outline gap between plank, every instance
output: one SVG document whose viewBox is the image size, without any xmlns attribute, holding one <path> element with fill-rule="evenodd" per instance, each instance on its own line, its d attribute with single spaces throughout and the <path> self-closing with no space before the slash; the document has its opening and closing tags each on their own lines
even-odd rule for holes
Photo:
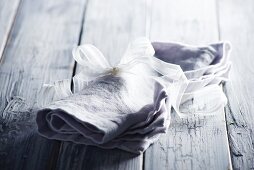
<svg viewBox="0 0 254 170">
<path fill-rule="evenodd" d="M 229 158 L 229 169 L 233 169 L 232 162 L 231 150 L 230 146 L 229 137 L 229 132 L 227 124 L 226 107 L 229 107 L 230 103 L 229 105 L 229 99 L 228 102 L 226 106 L 225 106 L 223 110 L 224 110 L 225 127 L 226 131 L 227 139 L 227 146 Z M 222 41 L 221 38 L 221 31 L 220 20 L 219 5 L 218 0 L 215 0 L 215 9 L 217 24 L 218 40 L 221 41 Z M 225 94 L 228 99 L 228 93 L 227 95 L 225 84 L 222 84 L 222 88 L 224 93 L 225 93 Z"/>
<path fill-rule="evenodd" d="M 83 15 L 81 21 L 81 25 L 80 30 L 79 37 L 77 45 L 80 45 L 82 40 L 83 33 L 83 29 L 85 20 L 86 10 L 87 12 L 87 7 L 89 3 L 89 0 L 86 0 L 85 7 L 84 5 Z M 77 67 L 77 63 L 78 62 L 74 61 L 74 65 L 72 74 L 72 78 L 74 77 L 76 72 Z M 72 80 L 71 82 L 71 89 L 72 93 L 74 89 L 74 85 Z"/>
<path fill-rule="evenodd" d="M 221 38 L 220 25 L 220 21 L 219 16 L 220 18 L 219 9 L 219 5 L 218 0 L 215 0 L 215 10 L 217 25 L 218 39 L 220 42 Z"/>
<path fill-rule="evenodd" d="M 145 31 L 145 36 L 150 39 L 151 25 L 152 8 L 151 8 L 153 1 L 154 0 L 146 0 L 145 13 L 146 11 L 145 16 L 146 14 L 145 19 L 146 19 L 145 24 L 146 28 L 145 29 L 146 33 Z M 144 151 L 142 154 L 141 160 L 142 158 L 141 163 L 141 168 L 139 169 L 145 170 L 145 155 L 146 155 Z"/>
<path fill-rule="evenodd" d="M 228 102 L 226 106 L 225 106 L 223 110 L 224 110 L 225 124 L 226 131 L 227 137 L 227 145 L 229 160 L 229 169 L 233 169 L 232 163 L 231 148 L 230 150 L 229 139 L 229 130 L 228 130 L 226 108 L 227 107 L 229 106 L 229 99 Z M 219 4 L 218 0 L 215 0 L 215 9 L 217 24 L 218 40 L 221 41 L 222 41 L 221 38 L 221 32 L 220 19 L 220 15 Z M 227 95 L 225 84 L 222 84 L 222 88 L 227 98 L 228 98 L 228 93 Z"/>
<path fill-rule="evenodd" d="M 142 170 L 145 170 L 145 153 L 143 153 L 142 160 L 142 164 L 141 167 L 142 165 Z"/>
<path fill-rule="evenodd" d="M 230 155 L 232 155 L 230 144 L 229 134 L 230 136 L 228 127 L 227 122 L 227 117 L 226 112 L 227 114 L 226 107 L 230 108 L 231 107 L 228 99 L 228 102 L 226 106 L 225 105 L 224 110 L 225 116 L 224 114 L 225 118 L 225 122 L 227 138 L 228 147 L 229 159 L 230 162 L 229 163 L 230 168 L 233 169 L 232 158 L 234 158 Z M 227 98 L 228 98 L 227 90 L 224 84 L 222 87 L 223 88 L 223 92 L 224 92 Z"/>
<path fill-rule="evenodd" d="M 49 169 L 51 170 L 52 168 L 52 170 L 57 168 L 57 164 L 60 153 L 63 143 L 63 142 L 60 141 L 58 142 L 57 143 L 54 148 L 55 148 L 54 152 L 52 153 L 54 153 L 51 158 L 50 160 L 54 160 L 55 161 L 50 161 L 50 164 Z M 86 13 L 89 0 L 86 0 L 86 1 L 84 5 L 83 14 L 82 12 L 80 31 L 78 40 L 77 45 L 80 45 L 82 39 L 83 33 L 83 27 L 85 19 L 85 17 Z M 75 60 L 74 63 L 72 75 L 71 79 L 73 78 L 76 72 L 77 64 L 77 63 Z M 73 82 L 72 80 L 70 86 L 71 86 L 71 90 L 73 93 L 73 87 L 74 89 Z"/>
<path fill-rule="evenodd" d="M 17 7 L 17 8 L 14 15 L 11 19 L 12 21 L 9 25 L 7 29 L 8 30 L 5 37 L 4 38 L 2 46 L 0 48 L 0 63 L 2 63 L 4 54 L 7 44 L 9 40 L 10 35 L 13 29 L 13 26 L 16 19 L 18 12 L 19 14 L 20 8 L 22 5 L 22 1 L 24 0 L 19 0 Z"/>
</svg>

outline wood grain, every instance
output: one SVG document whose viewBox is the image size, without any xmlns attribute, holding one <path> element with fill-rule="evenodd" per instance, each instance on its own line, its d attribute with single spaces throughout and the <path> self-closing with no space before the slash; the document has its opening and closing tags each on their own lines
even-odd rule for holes
<svg viewBox="0 0 254 170">
<path fill-rule="evenodd" d="M 36 106 L 36 100 L 42 100 L 38 96 L 38 92 L 43 83 L 49 83 L 56 80 L 67 78 L 71 78 L 74 64 L 71 54 L 72 46 L 78 43 L 85 1 L 77 0 L 56 0 L 52 1 L 42 0 L 24 0 L 22 2 L 15 21 L 6 47 L 4 53 L 2 62 L 0 66 L 0 95 L 1 99 L 0 108 L 0 129 L 1 133 L 0 140 L 0 165 L 1 169 L 49 169 L 54 167 L 54 160 L 58 153 L 58 142 L 44 139 L 36 133 L 35 114 L 31 108 Z"/>
<path fill-rule="evenodd" d="M 206 0 L 173 1 L 161 0 L 144 0 L 140 1 L 130 0 L 110 0 L 106 1 L 90 0 L 86 8 L 86 0 L 21 0 L 1 0 L 0 5 L 0 57 L 1 61 L 0 70 L 0 169 L 123 169 L 232 169 L 254 169 L 254 138 L 253 131 L 254 125 L 253 106 L 254 93 L 253 89 L 254 79 L 253 60 L 254 50 L 252 46 L 254 39 L 253 29 L 254 17 L 253 13 L 254 4 L 252 0 L 241 1 L 219 0 Z M 230 80 L 225 89 L 229 102 L 226 108 L 226 120 L 223 110 L 214 117 L 193 117 L 186 119 L 181 119 L 176 115 L 172 113 L 172 123 L 167 134 L 162 136 L 160 140 L 150 147 L 145 154 L 137 156 L 120 150 L 106 150 L 95 147 L 74 144 L 69 142 L 59 142 L 45 139 L 36 134 L 35 114 L 32 107 L 36 106 L 36 101 L 41 99 L 37 96 L 42 84 L 66 78 L 72 78 L 73 70 L 80 71 L 80 67 L 75 68 L 71 53 L 72 47 L 79 43 L 93 43 L 113 62 L 117 62 L 124 51 L 129 41 L 137 37 L 149 35 L 152 40 L 165 41 L 178 41 L 199 45 L 220 40 L 228 40 L 232 42 L 233 48 L 231 59 L 233 65 Z M 228 146 L 229 139 L 230 153 Z"/>
<path fill-rule="evenodd" d="M 231 41 L 233 48 L 230 60 L 234 63 L 232 69 L 230 76 L 230 82 L 226 84 L 226 88 L 225 91 L 228 97 L 229 103 L 226 109 L 226 115 L 229 138 L 229 144 L 230 144 L 232 160 L 234 169 L 254 169 L 254 135 L 253 131 L 254 127 L 254 90 L 253 86 L 254 82 L 254 70 L 253 63 L 254 50 L 253 46 L 254 42 L 254 17 L 253 13 L 254 9 L 254 1 L 248 0 L 243 3 L 239 0 L 233 1 L 223 0 L 218 2 L 219 25 L 221 38 Z"/>
<path fill-rule="evenodd" d="M 160 140 L 150 147 L 145 154 L 145 161 L 144 166 L 146 170 L 161 169 L 192 169 L 196 170 L 211 169 L 219 169 L 217 170 L 231 169 L 230 154 L 229 155 L 228 143 L 224 111 L 222 109 L 216 116 L 207 118 L 195 116 L 187 119 L 181 119 L 173 113 L 170 127 L 166 135 L 163 135 Z M 218 33 L 216 15 L 216 6 L 213 0 L 206 1 L 198 0 L 185 1 L 183 0 L 174 1 L 160 0 L 158 1 L 154 1 L 151 5 L 151 23 L 150 36 L 152 40 L 163 41 L 179 41 L 198 45 L 218 41 Z"/>
<path fill-rule="evenodd" d="M 1 61 L 1 57 L 4 50 L 5 46 L 6 43 L 15 18 L 20 1 L 21 0 L 1 0 L 0 3 L 0 24 L 1 22 L 0 29 L 0 59 Z"/>
<path fill-rule="evenodd" d="M 111 62 L 117 62 L 123 54 L 130 40 L 145 35 L 146 31 L 146 1 L 126 0 L 109 0 L 107 1 L 93 0 L 88 3 L 85 19 L 81 43 L 92 43 L 101 50 L 106 57 L 108 57 Z M 88 170 L 99 169 L 130 170 L 142 169 L 142 155 L 137 155 L 119 150 L 106 150 L 94 147 L 74 144 L 65 142 L 61 145 L 60 155 L 57 166 L 58 169 L 90 169 Z M 82 69 L 78 66 L 77 70 Z"/>
</svg>

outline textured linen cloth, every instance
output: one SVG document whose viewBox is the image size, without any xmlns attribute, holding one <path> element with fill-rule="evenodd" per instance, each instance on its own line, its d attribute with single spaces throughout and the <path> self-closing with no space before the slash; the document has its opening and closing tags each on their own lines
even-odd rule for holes
<svg viewBox="0 0 254 170">
<path fill-rule="evenodd" d="M 69 89 L 70 81 L 66 80 L 60 81 L 52 85 L 46 85 L 42 91 L 45 101 L 42 101 L 42 107 L 37 114 L 37 122 L 39 134 L 47 138 L 73 142 L 83 144 L 96 146 L 109 149 L 116 148 L 135 153 L 141 153 L 146 150 L 149 146 L 159 138 L 160 134 L 165 133 L 170 123 L 170 117 L 171 105 L 181 117 L 182 116 L 199 112 L 200 104 L 204 106 L 201 110 L 202 113 L 213 114 L 217 109 L 225 106 L 225 98 L 221 89 L 218 85 L 221 81 L 227 80 L 230 67 L 228 60 L 229 43 L 220 43 L 202 47 L 196 47 L 175 43 L 167 43 L 155 42 L 151 44 L 146 38 L 141 38 L 130 43 L 119 65 L 113 67 L 108 64 L 105 58 L 100 51 L 93 46 L 89 45 L 84 45 L 73 51 L 74 59 L 85 68 L 81 73 L 75 76 L 73 80 L 74 84 L 74 94 Z M 210 92 L 214 92 L 214 96 L 204 102 L 198 102 L 204 99 L 203 96 Z M 216 98 L 217 103 L 211 105 L 211 110 L 207 105 Z M 189 100 L 194 107 L 186 107 L 184 104 L 190 105 Z M 53 99 L 53 101 L 48 103 L 49 99 Z"/>
<path fill-rule="evenodd" d="M 199 114 L 204 112 L 203 108 L 200 110 L 193 107 L 189 107 L 191 103 L 185 101 L 195 98 L 198 104 L 201 101 L 207 100 L 208 105 L 204 105 L 215 110 L 208 111 L 211 115 L 215 114 L 218 110 L 216 106 L 212 105 L 216 99 L 217 101 L 223 105 L 225 105 L 227 100 L 225 96 L 221 94 L 219 84 L 223 81 L 227 81 L 229 76 L 229 72 L 231 68 L 231 62 L 228 60 L 230 55 L 231 50 L 231 46 L 229 42 L 221 42 L 204 46 L 193 46 L 180 43 L 170 42 L 153 42 L 152 44 L 155 50 L 155 56 L 160 59 L 166 62 L 175 64 L 180 66 L 184 72 L 189 81 L 186 89 L 185 89 L 181 99 L 181 104 L 185 103 L 188 108 L 187 108 L 182 105 L 181 109 L 186 109 L 190 111 L 192 108 L 192 113 Z M 184 117 L 180 110 L 177 110 L 180 116 Z M 193 106 L 193 99 L 191 104 Z M 196 107 L 200 107 L 197 104 Z"/>
</svg>

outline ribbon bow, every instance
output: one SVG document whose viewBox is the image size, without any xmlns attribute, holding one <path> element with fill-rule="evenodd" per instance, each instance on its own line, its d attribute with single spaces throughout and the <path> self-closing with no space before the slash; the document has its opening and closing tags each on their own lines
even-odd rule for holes
<svg viewBox="0 0 254 170">
<path fill-rule="evenodd" d="M 215 113 L 222 105 L 224 108 L 225 101 L 225 97 L 223 97 L 221 88 L 216 85 L 191 93 L 184 93 L 190 81 L 186 77 L 180 66 L 162 61 L 154 56 L 155 51 L 150 41 L 146 38 L 140 38 L 130 43 L 125 53 L 118 64 L 114 65 L 111 65 L 101 52 L 94 46 L 90 44 L 85 44 L 72 49 L 73 57 L 82 67 L 82 71 L 73 77 L 74 89 L 74 93 L 78 92 L 84 88 L 89 82 L 101 77 L 108 75 L 118 76 L 123 73 L 132 74 L 143 77 L 148 77 L 153 79 L 163 85 L 171 103 L 176 112 L 183 118 L 188 113 L 204 114 L 206 115 Z M 43 91 L 44 97 L 46 92 L 46 94 L 55 100 L 72 94 L 71 90 L 68 87 L 70 82 L 67 80 L 57 82 L 53 85 L 46 85 Z M 159 74 L 150 74 L 150 72 L 136 72 L 134 68 L 139 64 L 143 64 Z M 180 107 L 183 97 L 186 99 L 195 98 L 195 105 L 186 107 L 180 111 Z M 206 95 L 210 92 L 216 94 L 207 99 Z M 219 102 L 213 102 L 210 107 L 207 107 L 208 104 L 216 100 Z M 202 105 L 201 109 L 200 103 Z"/>
</svg>

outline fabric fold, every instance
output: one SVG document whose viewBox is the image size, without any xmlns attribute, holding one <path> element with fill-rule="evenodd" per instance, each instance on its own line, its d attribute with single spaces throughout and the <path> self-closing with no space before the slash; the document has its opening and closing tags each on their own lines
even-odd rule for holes
<svg viewBox="0 0 254 170">
<path fill-rule="evenodd" d="M 42 106 L 37 113 L 38 133 L 47 138 L 65 141 L 71 141 L 76 143 L 96 146 L 107 149 L 118 148 L 129 152 L 138 153 L 144 152 L 151 144 L 157 140 L 161 134 L 166 132 L 170 123 L 170 118 L 171 106 L 182 117 L 195 114 L 205 115 L 213 115 L 226 105 L 226 98 L 219 84 L 224 81 L 228 80 L 231 64 L 228 60 L 230 49 L 230 44 L 222 42 L 201 47 L 190 46 L 178 43 L 168 43 L 156 42 L 152 43 L 146 38 L 139 38 L 130 43 L 126 51 L 118 64 L 114 65 L 108 62 L 108 58 L 103 55 L 96 47 L 90 44 L 85 44 L 73 49 L 73 57 L 82 68 L 82 71 L 73 77 L 73 93 L 70 89 L 71 81 L 67 80 L 58 81 L 51 85 L 45 85 L 42 89 L 40 95 L 46 100 L 37 102 Z"/>
</svg>

